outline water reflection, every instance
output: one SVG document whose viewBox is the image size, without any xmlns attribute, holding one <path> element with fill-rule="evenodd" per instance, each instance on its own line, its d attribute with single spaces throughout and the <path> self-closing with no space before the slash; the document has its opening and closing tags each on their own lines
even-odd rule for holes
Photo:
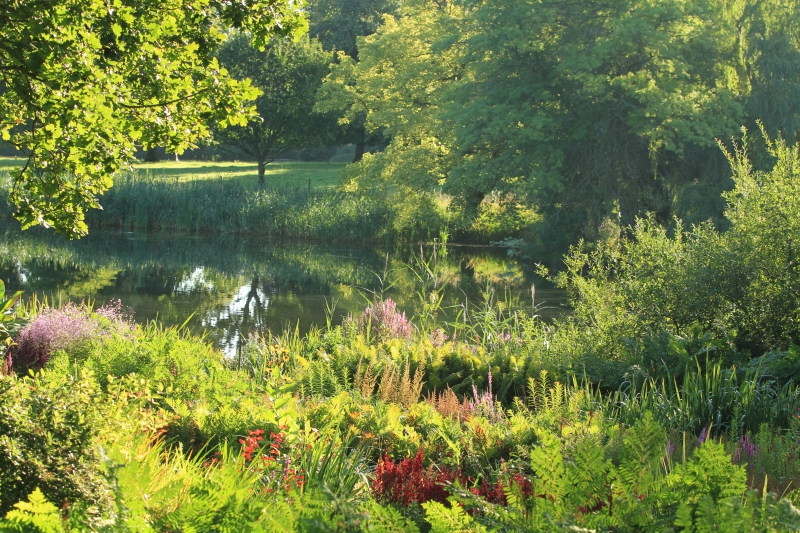
<svg viewBox="0 0 800 533">
<path fill-rule="evenodd" d="M 441 290 L 446 307 L 482 300 L 488 288 L 495 290 L 495 298 L 509 298 L 530 310 L 530 285 L 537 283 L 536 304 L 546 304 L 538 311 L 548 317 L 558 312 L 563 298 L 562 292 L 547 288 L 521 265 L 497 249 L 450 246 L 446 249 L 429 247 L 365 248 L 260 241 L 229 236 L 195 237 L 96 232 L 79 241 L 69 243 L 40 230 L 22 233 L 4 229 L 0 233 L 0 276 L 11 290 L 22 290 L 58 302 L 92 299 L 100 303 L 117 298 L 136 311 L 135 318 L 142 323 L 156 318 L 167 325 L 181 324 L 193 313 L 187 327 L 203 332 L 227 353 L 235 353 L 236 347 L 251 331 L 279 330 L 287 326 L 305 331 L 313 324 L 326 324 L 326 309 L 335 302 L 334 324 L 350 313 L 360 313 L 369 299 L 377 296 L 395 299 L 399 308 L 412 317 L 431 290 Z"/>
</svg>

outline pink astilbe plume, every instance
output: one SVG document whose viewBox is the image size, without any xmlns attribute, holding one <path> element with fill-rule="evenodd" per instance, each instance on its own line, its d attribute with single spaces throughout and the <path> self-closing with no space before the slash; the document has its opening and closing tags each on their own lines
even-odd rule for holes
<svg viewBox="0 0 800 533">
<path fill-rule="evenodd" d="M 19 374 L 26 374 L 30 369 L 39 370 L 48 362 L 53 352 L 59 350 L 71 352 L 81 348 L 93 340 L 120 330 L 129 330 L 131 326 L 129 315 L 123 312 L 121 302 L 117 301 L 108 304 L 96 310 L 94 316 L 86 305 L 69 303 L 58 309 L 49 309 L 42 313 L 21 329 L 10 355 L 12 369 Z"/>
</svg>

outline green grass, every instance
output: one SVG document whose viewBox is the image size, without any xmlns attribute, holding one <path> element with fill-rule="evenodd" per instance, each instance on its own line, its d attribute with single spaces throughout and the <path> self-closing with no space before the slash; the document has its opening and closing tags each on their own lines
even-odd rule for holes
<svg viewBox="0 0 800 533">
<path fill-rule="evenodd" d="M 257 167 L 256 163 L 240 162 L 176 161 L 162 161 L 157 163 L 138 163 L 133 166 L 141 176 L 151 176 L 155 178 L 168 178 L 186 181 L 209 179 L 236 179 L 246 186 L 253 186 L 257 184 Z M 311 188 L 334 188 L 338 183 L 345 163 L 292 162 L 288 163 L 274 163 L 267 166 L 266 175 L 266 184 L 270 187 L 287 187 L 291 188 L 308 187 L 310 179 Z M 12 173 L 24 164 L 24 158 L 0 158 L 0 171 L 5 170 Z"/>
<path fill-rule="evenodd" d="M 163 177 L 185 181 L 207 179 L 238 179 L 246 186 L 253 186 L 257 184 L 257 165 L 253 163 L 237 162 L 217 162 L 191 161 L 171 162 L 163 161 L 156 163 L 139 163 L 133 166 L 140 175 L 150 175 L 156 178 Z M 344 163 L 292 162 L 288 163 L 274 163 L 267 166 L 266 175 L 266 185 L 272 187 L 307 187 L 310 179 L 312 188 L 333 188 L 338 184 Z"/>
<path fill-rule="evenodd" d="M 21 158 L 7 157 L 0 157 L 0 172 L 5 171 L 12 173 L 24 165 L 25 159 Z"/>
</svg>

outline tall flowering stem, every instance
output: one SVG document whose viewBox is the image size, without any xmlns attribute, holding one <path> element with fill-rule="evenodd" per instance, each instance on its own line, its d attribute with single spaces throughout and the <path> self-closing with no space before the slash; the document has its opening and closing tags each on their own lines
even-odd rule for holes
<svg viewBox="0 0 800 533">
<path fill-rule="evenodd" d="M 366 308 L 358 319 L 357 324 L 359 329 L 362 333 L 368 330 L 376 337 L 385 340 L 393 339 L 397 338 L 402 339 L 410 339 L 413 332 L 413 327 L 409 319 L 407 319 L 405 313 L 398 313 L 394 300 L 388 299 L 382 302 L 376 302 Z"/>
</svg>

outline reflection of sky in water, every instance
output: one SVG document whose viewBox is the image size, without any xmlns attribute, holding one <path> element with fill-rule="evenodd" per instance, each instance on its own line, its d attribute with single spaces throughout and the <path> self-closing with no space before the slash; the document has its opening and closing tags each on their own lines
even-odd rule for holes
<svg viewBox="0 0 800 533">
<path fill-rule="evenodd" d="M 221 321 L 238 321 L 246 315 L 252 316 L 257 298 L 263 312 L 269 308 L 270 302 L 269 296 L 260 288 L 253 289 L 252 284 L 241 286 L 230 302 L 222 309 L 218 311 L 209 310 L 201 319 L 201 323 L 204 328 L 214 329 Z M 224 353 L 230 357 L 234 356 L 240 343 L 249 332 L 244 332 L 238 328 L 230 334 L 217 343 Z"/>
<path fill-rule="evenodd" d="M 96 232 L 76 242 L 67 242 L 43 232 L 5 233 L 0 229 L 0 278 L 6 282 L 8 291 L 25 290 L 27 298 L 33 294 L 58 302 L 91 299 L 98 305 L 117 299 L 135 311 L 134 319 L 143 324 L 156 318 L 166 326 L 178 326 L 187 321 L 187 327 L 233 356 L 242 340 L 253 331 L 280 333 L 288 324 L 292 329 L 298 325 L 302 334 L 312 326 L 326 324 L 326 307 L 337 300 L 332 324 L 338 324 L 345 315 L 362 313 L 366 303 L 363 296 L 379 290 L 382 277 L 394 286 L 383 296 L 397 301 L 398 309 L 413 317 L 419 305 L 418 293 L 427 291 L 408 267 L 422 251 L 417 247 L 387 249 L 272 242 L 222 237 L 135 236 Z M 555 309 L 564 298 L 563 293 L 546 287 L 525 268 L 499 249 L 483 247 L 449 247 L 447 254 L 438 253 L 440 283 L 447 283 L 444 306 L 462 303 L 466 297 L 474 305 L 480 304 L 488 282 L 498 288 L 495 298 L 502 298 L 510 287 L 520 305 L 530 311 L 530 285 L 536 281 L 536 303 L 547 301 Z M 428 262 L 432 258 L 429 247 L 424 250 Z"/>
<path fill-rule="evenodd" d="M 191 293 L 200 290 L 205 290 L 210 292 L 214 290 L 214 284 L 206 280 L 205 277 L 204 267 L 200 266 L 192 271 L 189 275 L 179 282 L 175 289 L 176 294 Z"/>
</svg>

